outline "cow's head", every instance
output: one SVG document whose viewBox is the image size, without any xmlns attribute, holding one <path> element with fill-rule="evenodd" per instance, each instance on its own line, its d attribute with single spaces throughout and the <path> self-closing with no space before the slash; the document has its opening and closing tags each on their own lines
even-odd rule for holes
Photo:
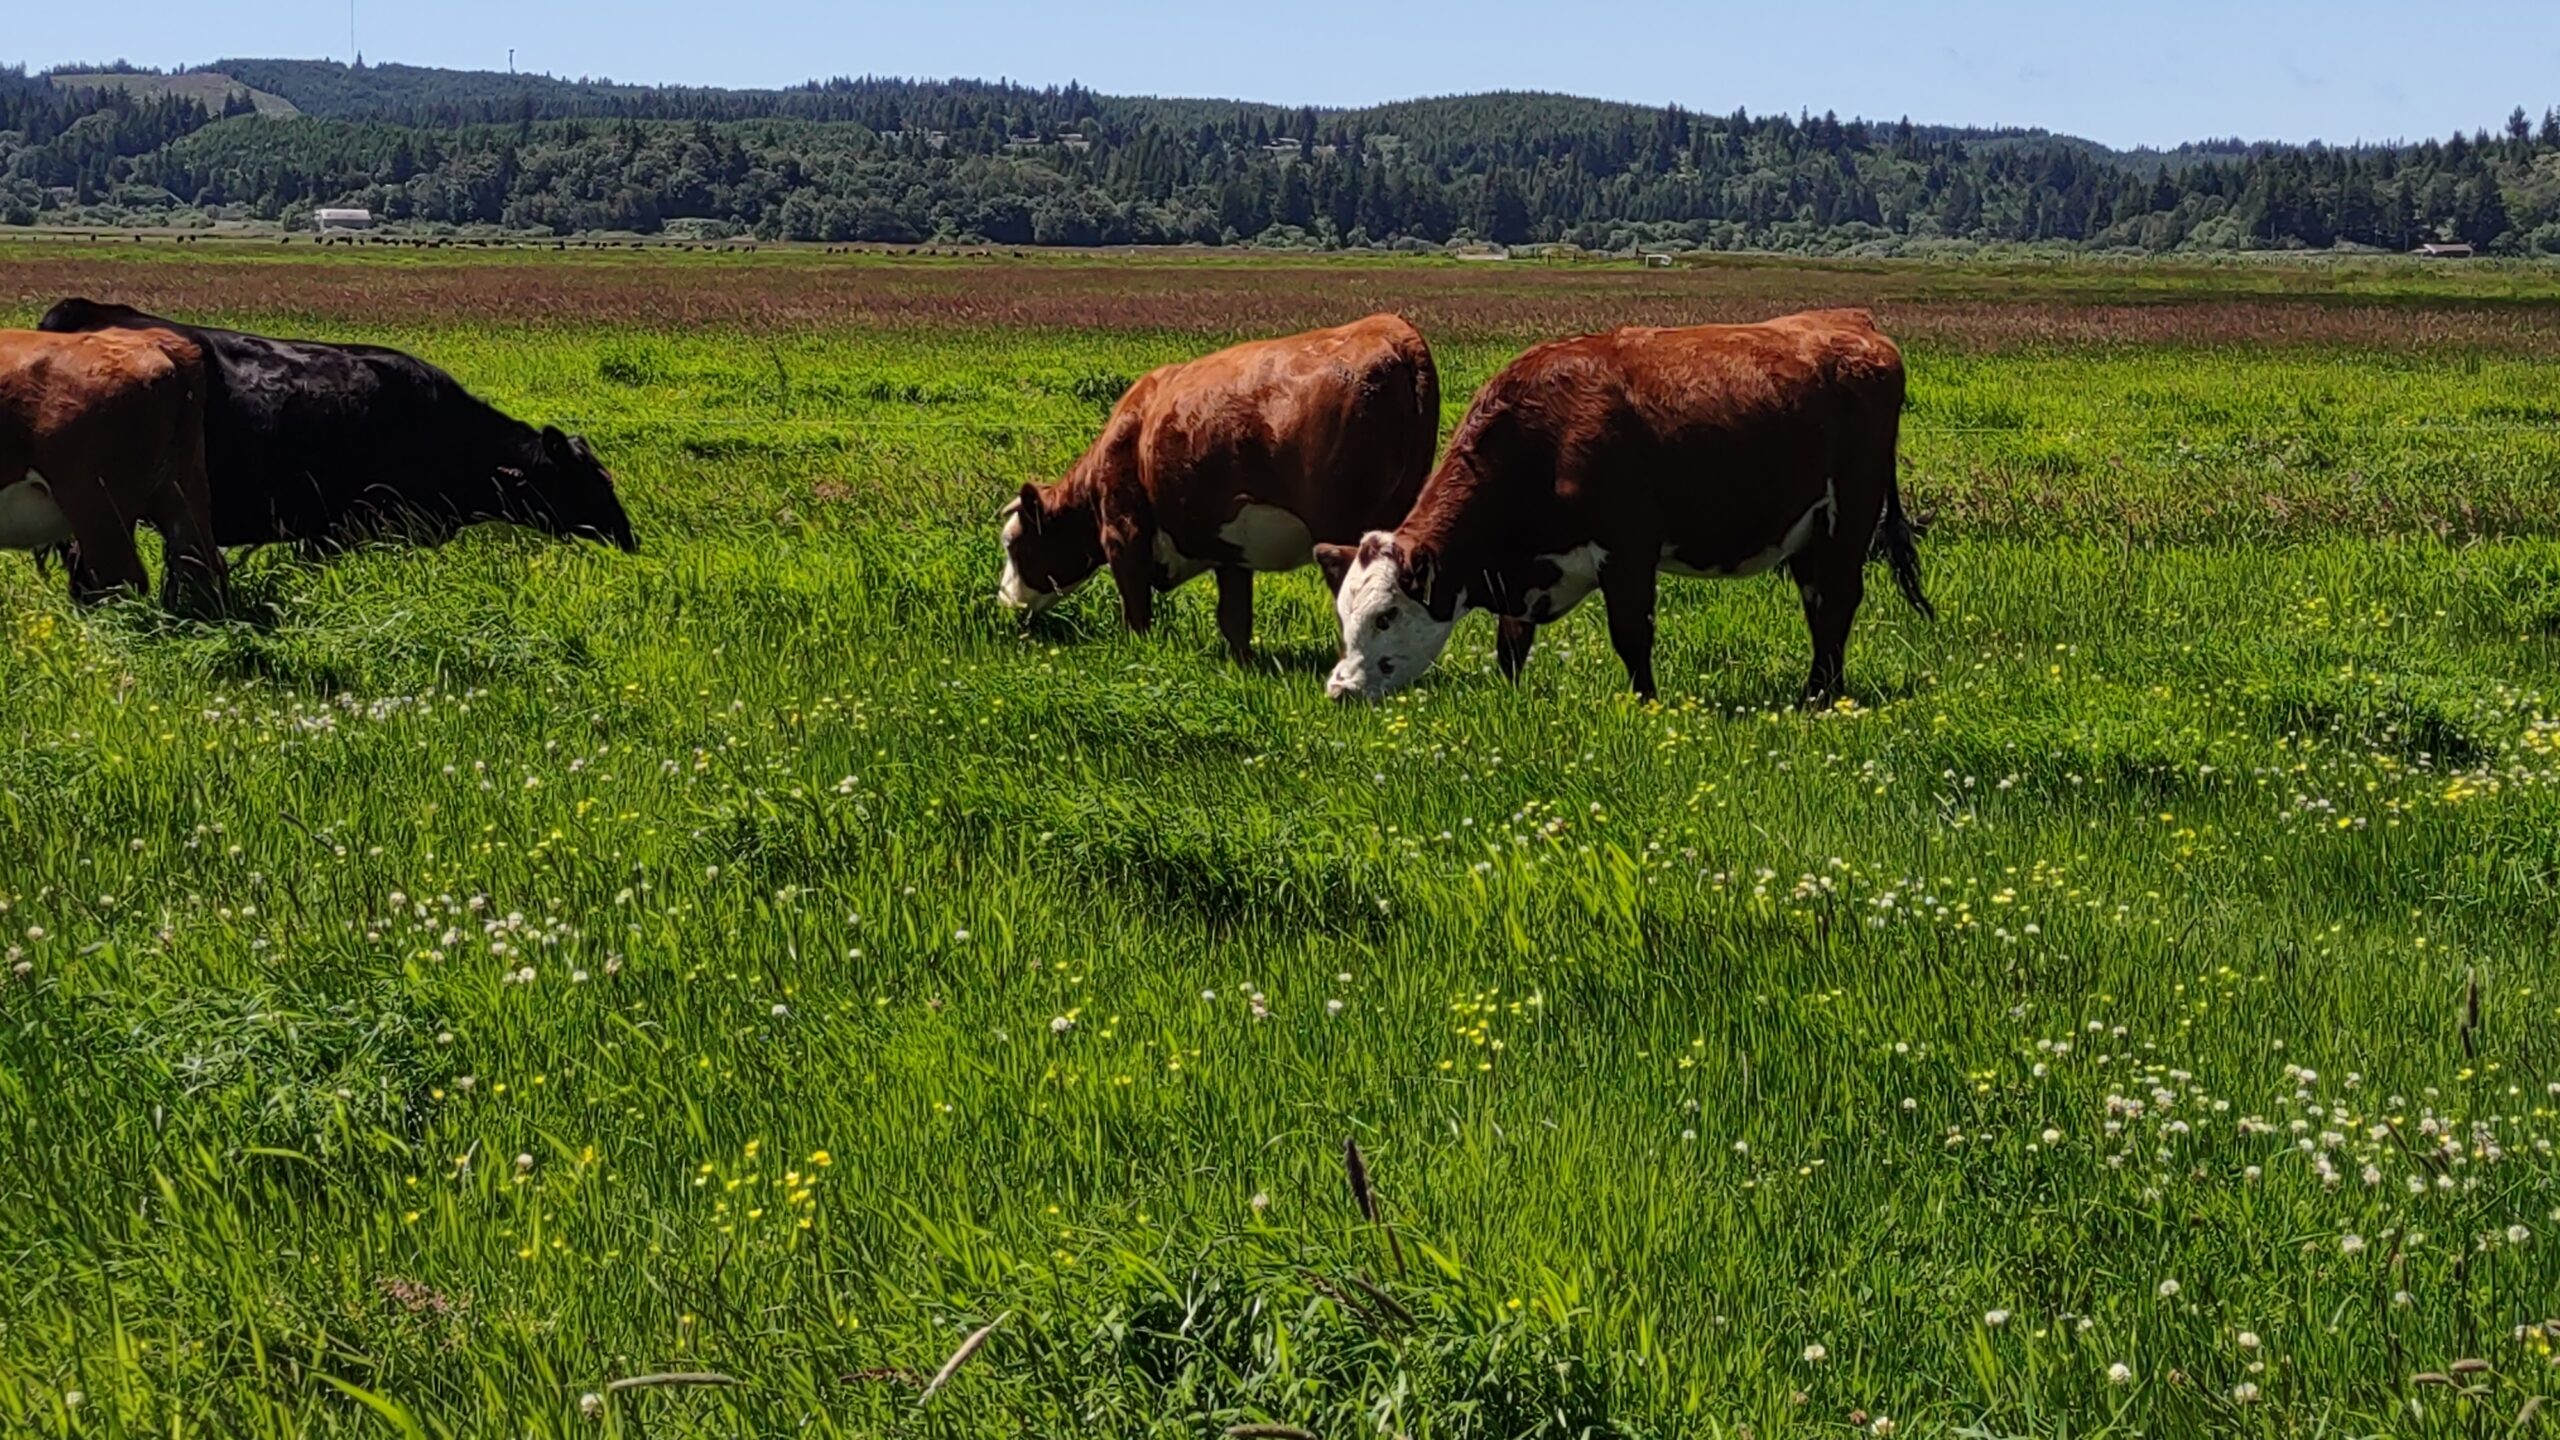
<svg viewBox="0 0 2560 1440">
<path fill-rule="evenodd" d="M 1316 546 L 1316 559 L 1336 597 L 1336 607 L 1343 629 L 1342 656 L 1327 682 L 1332 699 L 1377 699 L 1413 683 L 1446 646 L 1464 600 L 1429 550 L 1408 547 L 1389 532 L 1371 532 L 1355 547 L 1330 544 Z"/>
<path fill-rule="evenodd" d="M 72 333 L 111 328 L 136 328 L 166 324 L 130 306 L 74 296 L 65 298 L 49 308 L 37 323 L 37 330 L 59 333 Z"/>
<path fill-rule="evenodd" d="M 1058 506 L 1054 492 L 1027 483 L 1002 512 L 1003 567 L 997 596 L 1004 605 L 1034 616 L 1046 611 L 1080 586 L 1105 563 L 1099 525 L 1089 506 Z"/>
<path fill-rule="evenodd" d="M 567 434 L 555 427 L 545 427 L 541 433 L 538 451 L 531 465 L 521 473 L 516 493 L 510 500 L 508 517 L 563 538 L 586 539 L 612 544 L 627 552 L 636 552 L 640 546 L 616 492 L 613 478 L 582 437 Z"/>
</svg>

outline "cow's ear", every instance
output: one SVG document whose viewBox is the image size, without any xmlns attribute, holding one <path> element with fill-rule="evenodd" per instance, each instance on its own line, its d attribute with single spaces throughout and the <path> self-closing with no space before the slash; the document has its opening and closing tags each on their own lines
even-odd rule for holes
<svg viewBox="0 0 2560 1440">
<path fill-rule="evenodd" d="M 1433 600 L 1439 568 L 1435 553 L 1427 549 L 1415 548 L 1400 556 L 1399 573 L 1400 586 L 1408 594 L 1429 608 Z"/>
<path fill-rule="evenodd" d="M 1332 543 L 1320 543 L 1314 547 L 1314 557 L 1329 589 L 1338 594 L 1358 553 L 1353 547 Z"/>
<path fill-rule="evenodd" d="M 1040 492 L 1037 485 L 1027 482 L 1022 486 L 1015 503 L 1015 511 L 1022 520 L 1026 529 L 1036 529 L 1041 521 L 1043 510 Z"/>
</svg>

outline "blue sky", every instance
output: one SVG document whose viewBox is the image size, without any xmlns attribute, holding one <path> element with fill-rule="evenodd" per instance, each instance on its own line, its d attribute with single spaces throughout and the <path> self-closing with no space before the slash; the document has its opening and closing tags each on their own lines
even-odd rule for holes
<svg viewBox="0 0 2560 1440">
<path fill-rule="evenodd" d="M 2213 136 L 2339 141 L 2432 135 L 2496 124 L 2519 102 L 2536 114 L 2560 100 L 2560 5 L 2445 6 L 2365 0 L 2157 0 L 2140 6 L 2083 0 L 1746 3 L 1309 0 L 1243 5 L 1186 0 L 643 0 L 357 0 L 357 40 L 369 60 L 501 69 L 512 46 L 520 68 L 639 81 L 761 86 L 838 73 L 1070 80 L 1110 92 L 1225 96 L 1326 106 L 1495 88 L 1547 89 L 1715 111 L 1822 111 L 1956 123 L 2041 125 L 2122 146 Z M 0 58 L 40 66 L 79 58 L 170 65 L 233 55 L 347 57 L 346 0 L 123 0 L 87 4 L 13 0 Z"/>
</svg>

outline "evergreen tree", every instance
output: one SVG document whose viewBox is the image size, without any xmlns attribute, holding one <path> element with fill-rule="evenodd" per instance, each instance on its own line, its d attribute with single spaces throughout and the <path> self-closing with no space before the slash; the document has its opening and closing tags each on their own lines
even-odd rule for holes
<svg viewBox="0 0 2560 1440">
<path fill-rule="evenodd" d="M 1496 168 L 1487 175 L 1473 227 L 1483 237 L 1495 243 L 1508 246 L 1527 243 L 1531 236 L 1530 211 L 1516 174 L 1508 168 Z"/>
</svg>

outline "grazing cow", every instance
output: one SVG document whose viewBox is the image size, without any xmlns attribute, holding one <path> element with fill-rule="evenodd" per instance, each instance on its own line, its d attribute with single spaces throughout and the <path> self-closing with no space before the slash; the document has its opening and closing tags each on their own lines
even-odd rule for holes
<svg viewBox="0 0 2560 1440">
<path fill-rule="evenodd" d="M 132 533 L 137 521 L 151 523 L 167 541 L 162 600 L 171 610 L 217 610 L 224 600 L 224 559 L 212 536 L 204 443 L 206 368 L 199 347 L 173 334 L 64 335 L 0 330 L 0 546 L 39 554 L 77 544 L 71 577 L 74 598 L 92 602 L 118 590 L 145 591 L 148 582 Z"/>
<path fill-rule="evenodd" d="M 315 556 L 375 537 L 438 544 L 466 525 L 495 519 L 636 551 L 636 541 L 610 475 L 582 439 L 549 426 L 538 431 L 480 401 L 443 370 L 401 352 L 381 347 L 278 339 L 169 321 L 129 307 L 75 298 L 54 305 L 38 328 L 58 332 L 133 330 L 172 332 L 201 345 L 207 360 L 206 454 L 216 541 L 224 546 L 293 542 Z"/>
<path fill-rule="evenodd" d="M 1438 426 L 1439 396 L 1435 363 L 1421 335 L 1402 318 L 1382 313 L 1344 326 L 1238 346 L 1153 371 L 1128 388 L 1092 445 L 1057 484 L 1025 485 L 1004 514 L 1001 601 L 1036 615 L 1107 566 L 1116 584 L 1126 624 L 1139 633 L 1150 628 L 1154 592 L 1169 590 L 1205 570 L 1217 573 L 1219 628 L 1236 660 L 1250 656 L 1253 573 L 1305 566 L 1317 541 L 1346 541 L 1402 518 L 1428 471 Z"/>
<path fill-rule="evenodd" d="M 1912 532 L 1901 506 L 1894 467 L 1906 378 L 1898 350 L 1861 310 L 1799 314 L 1756 325 L 1626 329 L 1541 345 L 1521 355 L 1479 393 L 1411 512 L 1397 529 L 1318 549 L 1343 625 L 1343 654 L 1327 685 L 1334 698 L 1377 697 L 1412 683 L 1441 651 L 1461 613 L 1480 608 L 1498 616 L 1500 667 L 1516 680 L 1539 626 L 1561 617 L 1595 588 L 1604 596 L 1612 642 L 1638 694 L 1651 697 L 1657 571 L 1712 577 L 1752 575 L 1785 565 L 1801 590 L 1814 653 L 1804 701 L 1822 705 L 1840 692 L 1846 638 L 1863 594 L 1863 569 L 1873 548 L 1882 550 L 1907 600 L 1927 616 Z"/>
</svg>

